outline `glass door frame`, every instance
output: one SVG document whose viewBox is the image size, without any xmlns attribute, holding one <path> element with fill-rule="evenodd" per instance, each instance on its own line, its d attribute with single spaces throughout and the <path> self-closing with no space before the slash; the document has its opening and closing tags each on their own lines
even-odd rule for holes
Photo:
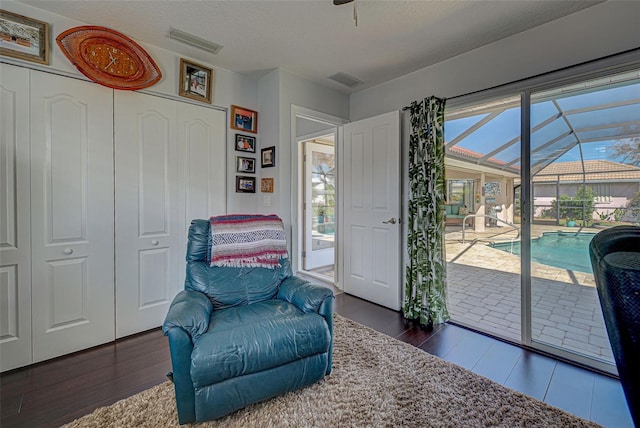
<svg viewBox="0 0 640 428">
<path fill-rule="evenodd" d="M 530 161 L 531 157 L 531 95 L 534 93 L 584 81 L 599 78 L 640 68 L 640 48 L 633 51 L 549 73 L 484 91 L 478 92 L 448 100 L 448 109 L 454 109 L 482 103 L 488 100 L 520 94 L 521 124 L 521 180 L 520 203 L 521 227 L 521 254 L 520 258 L 521 268 L 521 345 L 548 354 L 607 373 L 618 374 L 615 365 L 540 342 L 532 338 L 532 284 L 531 247 L 533 204 Z"/>
<path fill-rule="evenodd" d="M 341 212 L 342 201 L 339 184 L 342 168 L 340 157 L 340 149 L 343 136 L 343 125 L 350 122 L 343 118 L 292 104 L 290 119 L 290 139 L 291 143 L 290 164 L 291 196 L 291 224 L 290 257 L 293 273 L 302 272 L 302 252 L 304 248 L 302 240 L 303 232 L 303 212 L 302 207 L 303 195 L 302 182 L 303 184 L 302 158 L 303 154 L 302 145 L 303 141 L 329 133 L 328 129 L 332 127 L 335 131 L 334 145 L 338 170 L 336 180 L 337 184 L 336 193 L 336 232 L 335 274 L 334 281 L 329 284 L 341 289 L 343 264 L 341 255 L 342 251 L 341 234 L 342 223 Z M 298 118 L 326 126 L 321 131 L 306 133 L 302 136 L 303 131 L 297 129 Z M 306 274 L 320 281 L 326 281 L 326 277 L 316 276 L 312 273 L 304 272 Z"/>
<path fill-rule="evenodd" d="M 335 199 L 336 185 L 335 177 L 337 170 L 335 167 L 335 143 L 331 146 L 315 141 L 330 137 L 335 141 L 335 133 L 333 132 L 324 136 L 302 142 L 304 151 L 303 163 L 304 181 L 304 189 L 303 194 L 304 202 L 303 216 L 304 232 L 303 241 L 304 245 L 302 269 L 308 272 L 315 268 L 315 265 L 322 266 L 321 261 L 328 262 L 329 257 L 332 260 L 331 265 L 333 265 L 335 271 L 335 254 L 336 250 L 335 231 L 336 197 Z M 313 153 L 317 152 L 334 155 L 334 192 L 332 196 L 333 200 L 333 213 L 334 240 L 333 244 L 330 248 L 318 249 L 313 249 L 313 218 L 315 217 L 313 211 Z"/>
</svg>

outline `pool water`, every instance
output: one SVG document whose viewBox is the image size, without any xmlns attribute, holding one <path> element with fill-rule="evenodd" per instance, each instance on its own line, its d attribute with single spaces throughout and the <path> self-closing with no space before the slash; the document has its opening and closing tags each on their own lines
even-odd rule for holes
<svg viewBox="0 0 640 428">
<path fill-rule="evenodd" d="M 551 232 L 546 232 L 540 237 L 531 240 L 531 260 L 539 263 L 564 269 L 588 273 L 592 273 L 592 268 L 588 248 L 591 240 L 595 234 L 591 233 Z M 500 243 L 492 244 L 491 247 L 513 254 L 520 255 L 520 241 L 509 243 Z"/>
</svg>

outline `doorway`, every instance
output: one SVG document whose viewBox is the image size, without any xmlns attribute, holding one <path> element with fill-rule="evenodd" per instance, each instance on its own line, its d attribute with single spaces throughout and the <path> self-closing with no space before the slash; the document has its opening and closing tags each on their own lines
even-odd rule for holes
<svg viewBox="0 0 640 428">
<path fill-rule="evenodd" d="M 401 209 L 400 112 L 396 111 L 349 123 L 346 120 L 292 105 L 292 186 L 294 202 L 292 206 L 292 270 L 325 282 L 342 291 L 396 310 L 400 309 L 401 295 Z M 314 272 L 315 251 L 307 251 L 304 245 L 314 244 L 314 238 L 327 238 L 333 232 L 333 247 L 318 239 L 318 264 L 323 265 L 322 256 L 333 254 L 334 280 L 324 272 Z M 318 141 L 307 142 L 320 139 L 334 133 L 333 167 L 328 165 L 328 153 L 323 154 Z M 323 160 L 316 163 L 316 177 L 305 180 L 304 160 L 306 150 L 307 160 L 312 166 L 314 150 Z M 324 181 L 334 181 L 333 206 Z M 311 189 L 305 192 L 307 186 L 320 190 L 315 194 Z M 333 178 L 328 172 L 334 168 Z"/>
<path fill-rule="evenodd" d="M 341 273 L 342 267 L 340 242 L 341 224 L 341 199 L 339 186 L 340 168 L 339 152 L 343 133 L 343 125 L 347 123 L 346 119 L 298 106 L 292 105 L 291 109 L 292 161 L 292 214 L 292 240 L 291 259 L 293 272 L 306 275 L 333 287 L 335 293 L 341 290 Z M 305 155 L 309 162 L 309 168 L 305 169 Z"/>
<path fill-rule="evenodd" d="M 577 73 L 575 79 L 524 90 L 518 94 L 471 103 L 448 112 L 445 129 L 447 160 L 458 169 L 447 171 L 451 179 L 461 179 L 474 172 L 481 177 L 475 189 L 476 218 L 484 217 L 487 221 L 477 222 L 474 230 L 447 229 L 447 274 L 451 319 L 456 323 L 610 373 L 617 371 L 602 315 L 589 254 L 590 239 L 605 228 L 639 223 L 640 175 L 637 146 L 638 132 L 628 126 L 640 123 L 638 70 L 613 73 L 607 68 L 603 73 L 586 78 Z"/>
<path fill-rule="evenodd" d="M 303 211 L 304 248 L 302 256 L 303 270 L 325 277 L 329 282 L 335 282 L 335 254 L 336 244 L 335 240 L 336 222 L 336 179 L 337 173 L 335 151 L 335 132 L 302 142 L 304 154 L 301 168 L 304 172 Z"/>
</svg>

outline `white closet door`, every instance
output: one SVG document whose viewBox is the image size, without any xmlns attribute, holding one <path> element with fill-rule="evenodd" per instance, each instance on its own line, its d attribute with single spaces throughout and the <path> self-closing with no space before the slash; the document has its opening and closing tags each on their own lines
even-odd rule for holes
<svg viewBox="0 0 640 428">
<path fill-rule="evenodd" d="M 0 155 L 0 372 L 27 365 L 32 362 L 31 340 L 31 265 L 30 220 L 29 97 L 29 72 L 21 68 L 0 63 Z"/>
<path fill-rule="evenodd" d="M 226 214 L 226 112 L 186 103 L 178 103 L 178 118 L 180 162 L 179 205 L 181 210 L 180 215 L 181 222 L 178 252 L 178 290 L 182 289 L 184 284 L 186 263 L 185 259 L 188 229 L 192 219 L 206 219 L 212 216 Z"/>
<path fill-rule="evenodd" d="M 170 303 L 179 287 L 177 283 L 177 240 L 179 232 L 177 194 L 177 109 L 175 101 L 133 92 L 115 91 L 115 101 L 116 215 L 116 337 L 120 337 L 161 326 Z"/>
<path fill-rule="evenodd" d="M 88 82 L 32 71 L 31 76 L 31 176 L 33 353 L 36 362 L 114 340 L 113 154 L 113 117 L 112 90 Z"/>
</svg>

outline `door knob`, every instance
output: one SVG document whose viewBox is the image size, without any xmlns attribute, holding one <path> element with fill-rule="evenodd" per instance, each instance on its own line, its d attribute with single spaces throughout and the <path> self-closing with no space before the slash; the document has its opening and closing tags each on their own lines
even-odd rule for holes
<svg viewBox="0 0 640 428">
<path fill-rule="evenodd" d="M 69 248 L 68 248 L 63 251 L 65 255 L 69 255 L 73 254 L 73 249 Z"/>
<path fill-rule="evenodd" d="M 396 218 L 391 218 L 391 219 L 381 222 L 384 224 L 396 224 Z"/>
<path fill-rule="evenodd" d="M 159 242 L 158 240 L 154 240 L 150 243 L 154 246 L 156 246 L 160 243 Z"/>
</svg>

